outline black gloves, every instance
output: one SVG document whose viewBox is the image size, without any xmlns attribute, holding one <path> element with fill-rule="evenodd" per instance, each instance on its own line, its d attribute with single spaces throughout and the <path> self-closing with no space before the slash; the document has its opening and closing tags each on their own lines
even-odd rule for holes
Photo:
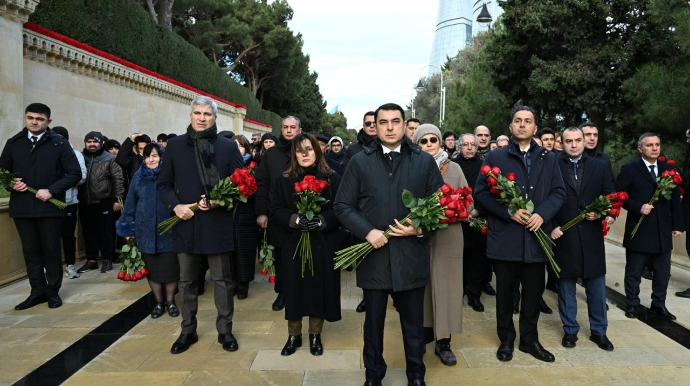
<svg viewBox="0 0 690 386">
<path fill-rule="evenodd" d="M 302 214 L 298 216 L 298 228 L 303 232 L 307 232 L 318 229 L 321 225 L 321 221 L 316 217 L 312 218 L 312 220 L 308 220 L 306 215 Z"/>
</svg>

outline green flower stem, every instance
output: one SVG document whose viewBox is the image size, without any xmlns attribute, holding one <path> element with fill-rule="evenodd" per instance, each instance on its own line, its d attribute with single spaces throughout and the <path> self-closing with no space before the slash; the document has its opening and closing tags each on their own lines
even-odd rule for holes
<svg viewBox="0 0 690 386">
<path fill-rule="evenodd" d="M 64 209 L 66 206 L 67 205 L 63 202 L 53 198 L 52 198 L 48 200 L 48 201 L 60 209 Z M 28 191 L 34 194 L 37 194 L 37 190 L 33 188 L 27 186 L 27 191 Z"/>
<path fill-rule="evenodd" d="M 157 227 L 158 229 L 165 228 L 161 231 L 160 235 L 162 235 L 173 228 L 173 227 L 182 221 L 180 217 L 174 216 L 158 224 Z M 198 202 L 189 208 L 194 212 L 196 212 L 199 208 Z"/>
<path fill-rule="evenodd" d="M 586 211 L 582 211 L 580 214 L 561 227 L 561 231 L 564 232 L 572 227 L 582 221 L 586 218 Z"/>
</svg>

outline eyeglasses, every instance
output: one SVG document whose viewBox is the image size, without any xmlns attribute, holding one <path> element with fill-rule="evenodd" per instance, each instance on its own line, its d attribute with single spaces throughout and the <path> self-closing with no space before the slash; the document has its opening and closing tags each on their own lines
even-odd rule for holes
<svg viewBox="0 0 690 386">
<path fill-rule="evenodd" d="M 367 127 L 374 126 L 375 124 L 375 122 L 371 121 L 366 121 L 365 123 L 364 121 L 364 126 Z"/>
<path fill-rule="evenodd" d="M 429 142 L 433 144 L 437 143 L 439 138 L 435 137 L 428 138 L 430 139 L 424 138 L 420 139 L 419 143 L 422 145 L 426 145 Z"/>
<path fill-rule="evenodd" d="M 460 146 L 463 147 L 473 146 L 477 146 L 477 144 L 475 143 L 463 142 L 465 143 L 460 143 Z"/>
</svg>

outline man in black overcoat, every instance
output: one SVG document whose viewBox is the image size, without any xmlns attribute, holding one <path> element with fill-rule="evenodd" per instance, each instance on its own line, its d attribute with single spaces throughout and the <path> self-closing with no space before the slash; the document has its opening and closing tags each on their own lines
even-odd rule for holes
<svg viewBox="0 0 690 386">
<path fill-rule="evenodd" d="M 557 158 L 566 187 L 566 200 L 554 220 L 557 226 L 551 233 L 551 237 L 556 240 L 555 259 L 561 269 L 558 285 L 559 314 L 563 324 L 564 334 L 562 345 L 569 348 L 575 347 L 580 327 L 576 319 L 577 313 L 576 284 L 580 277 L 586 292 L 591 335 L 589 339 L 605 350 L 613 350 L 613 346 L 606 336 L 607 326 L 606 293 L 605 278 L 606 268 L 604 238 L 602 226 L 602 218 L 595 213 L 588 213 L 586 219 L 564 232 L 561 231 L 561 226 L 566 224 L 600 196 L 613 192 L 613 183 L 604 162 L 584 154 L 585 137 L 581 128 L 569 127 L 562 132 L 563 153 Z M 610 224 L 614 221 L 613 217 L 608 216 L 604 219 Z"/>
<path fill-rule="evenodd" d="M 686 228 L 690 225 L 690 196 L 687 195 L 690 194 L 690 161 L 684 170 L 682 175 L 683 181 L 682 185 L 685 192 L 686 192 L 682 198 L 682 205 L 684 221 L 684 224 Z M 690 298 L 690 287 L 684 291 L 676 292 L 676 296 L 686 298 Z M 690 254 L 690 237 L 686 236 L 686 253 Z M 685 134 L 686 136 L 686 142 L 690 145 L 690 129 L 688 129 Z"/>
<path fill-rule="evenodd" d="M 16 174 L 15 182 L 10 193 L 9 214 L 14 220 L 21 242 L 32 294 L 27 299 L 16 306 L 14 310 L 24 310 L 47 301 L 50 308 L 59 308 L 63 304 L 58 294 L 62 280 L 62 268 L 60 244 L 62 222 L 67 212 L 48 202 L 51 197 L 64 202 L 66 191 L 81 181 L 81 167 L 68 141 L 56 134 L 49 128 L 51 111 L 45 104 L 34 103 L 27 106 L 24 116 L 26 127 L 7 141 L 0 157 L 0 168 Z M 38 190 L 36 195 L 27 191 L 28 186 Z"/>
<path fill-rule="evenodd" d="M 623 245 L 626 249 L 625 286 L 627 309 L 625 315 L 630 318 L 635 318 L 640 301 L 639 297 L 641 276 L 647 259 L 653 268 L 651 312 L 657 314 L 666 319 L 675 320 L 675 316 L 668 311 L 665 305 L 668 284 L 670 276 L 670 261 L 673 244 L 673 238 L 678 236 L 684 231 L 684 227 L 678 187 L 673 189 L 671 200 L 661 197 L 652 205 L 647 204 L 657 189 L 657 179 L 664 171 L 674 169 L 674 167 L 658 160 L 661 150 L 660 137 L 652 133 L 643 133 L 638 140 L 638 149 L 640 156 L 623 166 L 615 182 L 615 190 L 627 192 L 630 198 L 623 205 L 627 212 Z M 645 216 L 635 236 L 630 236 L 638 221 L 643 215 Z"/>
<path fill-rule="evenodd" d="M 509 146 L 497 149 L 488 153 L 483 166 L 499 167 L 502 174 L 515 173 L 515 183 L 524 198 L 533 201 L 534 212 L 519 208 L 512 217 L 506 205 L 498 202 L 495 194 L 491 193 L 486 176 L 480 175 L 475 186 L 474 200 L 488 211 L 489 231 L 487 245 L 487 256 L 494 260 L 496 283 L 497 332 L 501 342 L 497 352 L 497 358 L 502 361 L 508 361 L 512 359 L 516 334 L 513 322 L 513 291 L 518 282 L 522 284 L 522 308 L 520 312 L 520 338 L 519 349 L 543 361 L 552 362 L 556 358 L 542 347 L 538 339 L 537 325 L 540 312 L 540 301 L 545 287 L 544 272 L 548 260 L 534 232 L 541 228 L 548 233 L 553 229 L 552 221 L 565 199 L 565 187 L 555 154 L 537 145 L 533 138 L 538 129 L 536 110 L 518 103 L 513 110 L 510 128 L 512 136 Z"/>
<path fill-rule="evenodd" d="M 425 368 L 422 357 L 424 352 L 423 302 L 425 287 L 430 277 L 430 248 L 427 234 L 411 226 L 403 226 L 396 220 L 401 220 L 410 213 L 401 200 L 403 189 L 410 190 L 415 197 L 426 197 L 436 192 L 443 184 L 443 179 L 433 158 L 404 137 L 404 112 L 400 106 L 391 103 L 380 106 L 375 113 L 377 139 L 365 146 L 363 151 L 353 157 L 344 174 L 335 202 L 335 211 L 339 221 L 356 237 L 370 243 L 374 249 L 357 268 L 357 286 L 363 289 L 366 310 L 364 328 L 364 348 L 363 353 L 367 386 L 380 385 L 387 368 L 383 355 L 384 326 L 388 296 L 391 292 L 400 316 L 406 360 L 406 372 L 409 385 L 419 386 L 424 384 Z M 384 232 L 391 224 L 399 227 L 391 231 L 391 239 L 386 239 Z"/>
<path fill-rule="evenodd" d="M 210 191 L 220 180 L 229 176 L 238 168 L 244 167 L 242 157 L 235 142 L 218 135 L 216 126 L 217 104 L 210 97 L 198 96 L 192 102 L 191 122 L 185 134 L 169 140 L 158 178 L 158 192 L 164 204 L 175 215 L 183 220 L 173 228 L 173 249 L 178 255 L 180 266 L 179 290 L 182 303 L 182 330 L 180 336 L 170 349 L 173 354 L 184 352 L 197 340 L 198 274 L 202 255 L 207 255 L 210 269 L 210 276 L 215 285 L 214 298 L 218 314 L 216 321 L 218 340 L 226 351 L 237 351 L 238 343 L 232 333 L 232 320 L 234 311 L 231 254 L 234 248 L 232 212 L 219 207 L 210 200 Z M 197 203 L 200 210 L 194 211 L 190 208 Z"/>
</svg>

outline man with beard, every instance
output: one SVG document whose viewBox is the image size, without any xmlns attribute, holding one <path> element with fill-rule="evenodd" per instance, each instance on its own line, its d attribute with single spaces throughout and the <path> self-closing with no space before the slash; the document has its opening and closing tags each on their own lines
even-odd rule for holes
<svg viewBox="0 0 690 386">
<path fill-rule="evenodd" d="M 376 127 L 374 119 L 374 111 L 368 111 L 363 118 L 363 126 L 357 136 L 357 142 L 350 145 L 347 149 L 343 160 L 340 167 L 341 172 L 344 173 L 349 162 L 353 156 L 362 151 L 364 145 L 376 138 Z"/>
<path fill-rule="evenodd" d="M 84 137 L 85 147 L 83 153 L 87 170 L 87 177 L 85 183 L 79 186 L 79 217 L 82 227 L 85 245 L 87 261 L 77 272 L 84 273 L 98 268 L 97 260 L 99 253 L 103 260 L 101 268 L 102 273 L 112 270 L 112 261 L 115 257 L 115 213 L 121 210 L 118 199 L 123 199 L 125 193 L 123 172 L 115 160 L 115 156 L 105 151 L 103 147 L 103 137 L 100 132 L 92 131 Z"/>
<path fill-rule="evenodd" d="M 274 256 L 281 256 L 280 242 L 282 229 L 276 224 L 269 224 L 268 217 L 271 200 L 271 194 L 276 188 L 276 181 L 290 166 L 290 160 L 292 141 L 296 136 L 302 132 L 301 122 L 297 117 L 287 116 L 282 120 L 281 135 L 276 145 L 266 150 L 263 156 L 256 175 L 257 186 L 255 210 L 257 215 L 256 223 L 263 229 L 268 229 L 268 242 L 275 247 Z M 283 264 L 280 258 L 275 258 L 276 280 L 274 287 L 277 296 L 271 307 L 275 311 L 281 311 L 285 306 L 283 291 Z"/>
<path fill-rule="evenodd" d="M 477 139 L 478 147 L 476 157 L 483 162 L 485 160 L 486 156 L 491 149 L 490 147 L 491 135 L 489 128 L 483 125 L 479 125 L 474 130 L 474 134 Z"/>
<path fill-rule="evenodd" d="M 325 156 L 326 160 L 328 164 L 338 175 L 343 175 L 340 169 L 340 165 L 345 155 L 343 149 L 343 142 L 341 138 L 337 136 L 333 136 L 329 141 L 328 146 L 330 150 Z"/>
<path fill-rule="evenodd" d="M 225 351 L 238 351 L 238 343 L 232 333 L 234 283 L 232 277 L 231 254 L 234 248 L 232 214 L 210 200 L 210 192 L 219 181 L 229 176 L 238 168 L 243 168 L 242 157 L 235 142 L 217 134 L 216 120 L 217 114 L 217 103 L 210 98 L 198 95 L 192 102 L 191 122 L 185 134 L 169 140 L 158 177 L 157 190 L 164 205 L 182 221 L 173 228 L 173 251 L 177 253 L 180 267 L 179 291 L 182 304 L 181 334 L 171 347 L 171 354 L 181 354 L 197 341 L 198 276 L 202 256 L 207 256 L 211 279 L 214 283 L 214 297 L 217 314 L 216 320 L 217 340 Z M 197 212 L 191 209 L 194 205 L 198 205 Z"/>
</svg>

